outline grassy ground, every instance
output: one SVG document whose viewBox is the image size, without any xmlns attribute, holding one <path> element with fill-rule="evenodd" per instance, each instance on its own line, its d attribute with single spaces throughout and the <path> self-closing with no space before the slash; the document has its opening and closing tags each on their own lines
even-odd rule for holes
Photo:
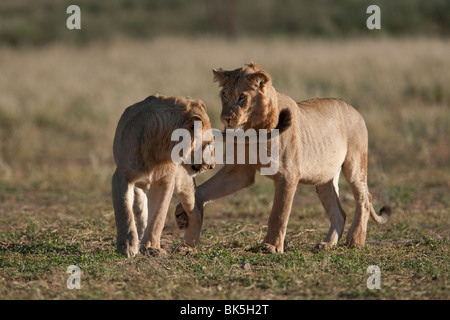
<svg viewBox="0 0 450 320">
<path fill-rule="evenodd" d="M 0 298 L 5 299 L 316 299 L 449 299 L 449 234 L 450 176 L 448 139 L 450 132 L 450 74 L 449 41 L 433 39 L 393 39 L 332 41 L 242 40 L 161 38 L 146 42 L 120 40 L 83 47 L 58 44 L 37 48 L 1 48 L 0 107 Z M 220 112 L 217 84 L 213 83 L 211 69 L 215 67 L 235 68 L 251 60 L 259 62 L 269 71 L 277 88 L 298 100 L 321 96 L 334 96 L 346 99 L 362 113 L 367 123 L 370 138 L 369 185 L 377 209 L 386 203 L 393 205 L 394 213 L 388 225 L 377 225 L 370 220 L 366 247 L 348 250 L 342 243 L 331 251 L 313 254 L 313 246 L 326 236 L 328 220 L 312 186 L 299 186 L 294 202 L 283 255 L 266 255 L 259 251 L 273 197 L 273 186 L 269 180 L 259 176 L 254 186 L 206 207 L 202 242 L 195 251 L 170 252 L 182 239 L 172 215 L 175 198 L 170 209 L 162 241 L 169 254 L 125 259 L 115 253 L 115 226 L 110 194 L 110 178 L 114 169 L 111 152 L 112 138 L 117 120 L 125 107 L 156 92 L 169 95 L 187 95 L 204 99 L 215 127 L 220 128 L 218 119 Z M 69 265 L 78 265 L 82 270 L 80 290 L 69 290 L 66 285 Z M 366 285 L 369 265 L 377 265 L 381 271 L 381 290 L 369 290 Z M 348 215 L 347 232 L 354 208 L 350 190 L 344 181 L 340 184 L 342 203 Z M 199 184 L 213 173 L 206 173 L 198 178 Z"/>
</svg>

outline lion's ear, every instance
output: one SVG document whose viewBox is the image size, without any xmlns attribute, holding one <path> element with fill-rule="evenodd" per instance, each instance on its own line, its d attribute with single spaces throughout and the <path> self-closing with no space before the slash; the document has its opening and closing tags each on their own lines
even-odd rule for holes
<svg viewBox="0 0 450 320">
<path fill-rule="evenodd" d="M 206 113 L 207 109 L 206 104 L 202 101 L 200 100 L 198 100 L 199 104 L 199 107 L 203 109 L 203 111 L 205 111 Z"/>
<path fill-rule="evenodd" d="M 270 83 L 270 76 L 264 71 L 259 71 L 248 75 L 247 78 L 251 85 L 258 88 L 263 88 L 269 81 Z"/>
<path fill-rule="evenodd" d="M 219 82 L 219 84 L 222 88 L 228 81 L 230 76 L 230 72 L 229 71 L 225 71 L 221 68 L 217 69 L 212 69 L 214 77 L 213 79 L 215 82 Z"/>
<path fill-rule="evenodd" d="M 192 110 L 193 109 L 195 108 L 199 108 L 202 109 L 205 113 L 207 110 L 207 108 L 205 103 L 200 99 L 195 99 L 197 100 L 192 100 L 190 101 Z"/>
<path fill-rule="evenodd" d="M 262 71 L 259 71 L 248 75 L 247 78 L 249 82 L 251 82 L 252 85 L 259 88 L 263 88 L 267 82 L 268 83 L 270 81 L 270 77 L 266 72 Z"/>
<path fill-rule="evenodd" d="M 186 122 L 186 129 L 190 131 L 191 133 L 195 133 L 194 131 L 196 128 L 196 122 L 197 124 L 197 128 L 201 128 L 199 129 L 202 130 L 203 124 L 203 119 L 198 115 L 192 115 Z"/>
</svg>

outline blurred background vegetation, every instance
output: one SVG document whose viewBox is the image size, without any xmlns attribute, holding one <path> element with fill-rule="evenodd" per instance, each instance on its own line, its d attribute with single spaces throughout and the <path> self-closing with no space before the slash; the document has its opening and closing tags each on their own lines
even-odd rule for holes
<svg viewBox="0 0 450 320">
<path fill-rule="evenodd" d="M 56 0 L 1 0 L 0 5 L 0 43 L 14 45 L 28 45 L 43 44 L 59 40 L 82 43 L 100 39 L 105 40 L 118 36 L 144 38 L 172 34 L 180 36 L 191 35 L 219 35 L 233 38 L 242 35 L 266 37 L 349 37 L 391 35 L 397 36 L 414 35 L 429 35 L 446 37 L 450 35 L 450 0 L 373 0 L 369 1 L 351 0 L 332 1 L 328 0 L 247 0 L 243 1 L 233 0 L 111 0 L 107 1 L 87 0 L 68 1 Z M 82 9 L 82 30 L 74 33 L 64 27 L 67 17 L 66 8 L 73 3 Z M 371 33 L 367 33 L 366 22 L 368 15 L 365 10 L 373 3 L 381 8 L 382 29 Z"/>
</svg>

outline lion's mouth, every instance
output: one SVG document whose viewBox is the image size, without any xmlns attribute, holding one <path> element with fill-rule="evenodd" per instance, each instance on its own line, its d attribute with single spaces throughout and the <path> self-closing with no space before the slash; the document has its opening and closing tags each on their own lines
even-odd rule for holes
<svg viewBox="0 0 450 320">
<path fill-rule="evenodd" d="M 240 124 L 236 123 L 227 123 L 229 124 L 225 125 L 225 129 L 231 129 L 236 130 L 240 129 L 243 130 L 244 128 L 245 123 Z"/>
<path fill-rule="evenodd" d="M 198 174 L 202 172 L 206 171 L 215 167 L 215 163 L 211 165 L 209 165 L 205 163 L 206 164 L 197 164 L 191 165 L 191 168 L 193 172 L 193 174 Z"/>
</svg>

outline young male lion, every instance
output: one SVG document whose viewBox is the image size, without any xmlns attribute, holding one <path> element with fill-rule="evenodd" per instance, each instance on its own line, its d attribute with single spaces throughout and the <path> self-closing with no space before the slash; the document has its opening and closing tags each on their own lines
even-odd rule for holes
<svg viewBox="0 0 450 320">
<path fill-rule="evenodd" d="M 198 205 L 195 200 L 195 186 L 193 180 L 193 176 L 214 166 L 213 158 L 200 164 L 177 164 L 172 161 L 171 152 L 176 142 L 172 141 L 172 133 L 177 129 L 183 128 L 189 130 L 194 138 L 194 121 L 201 121 L 203 131 L 211 129 L 210 120 L 206 112 L 205 104 L 200 100 L 193 100 L 189 98 L 167 97 L 160 95 L 154 95 L 127 108 L 119 120 L 114 139 L 113 152 L 116 165 L 116 169 L 112 179 L 112 193 L 117 231 L 117 248 L 118 252 L 128 257 L 135 256 L 140 250 L 160 250 L 160 239 L 167 212 L 173 192 L 178 196 L 184 209 L 188 216 L 189 224 L 185 232 L 184 239 L 187 244 L 193 246 L 198 243 L 203 217 L 203 205 Z M 213 144 L 213 136 L 210 141 L 202 141 L 202 149 Z M 191 149 L 194 153 L 193 141 L 191 141 Z"/>
<path fill-rule="evenodd" d="M 364 245 L 369 214 L 378 223 L 385 223 L 391 210 L 387 207 L 382 208 L 379 216 L 373 209 L 371 196 L 368 191 L 367 178 L 368 133 L 362 116 L 351 106 L 343 100 L 330 98 L 309 100 L 297 103 L 286 95 L 276 91 L 272 84 L 269 74 L 260 66 L 252 63 L 231 71 L 213 70 L 214 78 L 222 88 L 220 92 L 223 107 L 221 115 L 221 120 L 226 128 L 261 129 L 271 130 L 275 128 L 280 115 L 287 110 L 291 113 L 290 125 L 279 137 L 279 168 L 277 173 L 267 176 L 275 182 L 275 195 L 272 209 L 268 222 L 268 231 L 263 243 L 266 250 L 273 253 L 282 253 L 284 249 L 284 240 L 288 221 L 294 196 L 298 183 L 315 185 L 320 199 L 331 221 L 330 229 L 324 241 L 316 245 L 316 249 L 325 249 L 336 244 L 343 233 L 346 216 L 339 202 L 338 180 L 341 169 L 352 190 L 356 203 L 355 215 L 347 237 L 348 246 Z M 227 164 L 213 177 L 197 188 L 196 195 L 199 202 L 205 203 L 233 193 L 254 183 L 255 173 L 263 167 L 260 162 L 256 164 Z M 183 227 L 183 223 L 186 214 L 181 206 L 177 206 L 175 213 L 179 227 Z"/>
</svg>

